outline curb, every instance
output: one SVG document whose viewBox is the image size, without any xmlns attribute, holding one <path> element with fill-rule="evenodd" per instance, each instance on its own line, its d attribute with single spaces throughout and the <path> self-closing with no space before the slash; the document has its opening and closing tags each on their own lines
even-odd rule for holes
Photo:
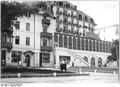
<svg viewBox="0 0 120 87">
<path fill-rule="evenodd" d="M 2 77 L 0 78 L 20 78 L 29 77 L 27 78 L 32 77 L 62 77 L 75 76 L 88 76 L 90 74 L 58 74 L 55 76 L 52 74 L 20 74 L 22 75 L 18 77 L 18 76 L 19 75 L 15 74 L 10 75 L 8 74 L 9 75 L 5 74 L 0 76 Z"/>
</svg>

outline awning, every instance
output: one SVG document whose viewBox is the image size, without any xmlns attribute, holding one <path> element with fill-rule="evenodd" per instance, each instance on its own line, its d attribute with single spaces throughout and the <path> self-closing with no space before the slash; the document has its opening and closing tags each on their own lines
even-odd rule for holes
<svg viewBox="0 0 120 87">
<path fill-rule="evenodd" d="M 28 50 L 30 51 L 26 51 L 22 54 L 26 55 L 24 54 L 29 53 L 33 55 L 34 53 L 35 52 Z"/>
</svg>

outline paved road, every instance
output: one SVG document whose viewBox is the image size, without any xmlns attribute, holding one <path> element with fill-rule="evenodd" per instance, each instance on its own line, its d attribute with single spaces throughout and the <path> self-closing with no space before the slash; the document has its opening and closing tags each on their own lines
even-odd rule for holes
<svg viewBox="0 0 120 87">
<path fill-rule="evenodd" d="M 115 74 L 101 73 L 100 73 L 88 72 L 91 74 L 88 76 L 76 76 L 62 77 L 40 77 L 36 78 L 38 77 L 28 78 L 7 78 L 1 79 L 1 82 L 6 82 L 8 83 L 11 82 L 9 83 L 14 82 L 17 83 L 15 82 L 28 83 L 119 83 L 118 79 L 118 75 L 117 74 L 113 75 Z"/>
</svg>

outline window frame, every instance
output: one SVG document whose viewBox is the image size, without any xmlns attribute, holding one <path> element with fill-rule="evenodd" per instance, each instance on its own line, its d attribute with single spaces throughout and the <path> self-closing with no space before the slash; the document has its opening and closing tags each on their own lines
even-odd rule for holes
<svg viewBox="0 0 120 87">
<path fill-rule="evenodd" d="M 15 36 L 15 44 L 19 45 L 20 43 L 20 36 Z"/>
</svg>

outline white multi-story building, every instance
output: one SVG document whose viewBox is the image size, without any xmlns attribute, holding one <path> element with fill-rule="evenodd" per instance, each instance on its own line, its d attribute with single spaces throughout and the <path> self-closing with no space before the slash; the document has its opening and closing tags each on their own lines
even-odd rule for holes
<svg viewBox="0 0 120 87">
<path fill-rule="evenodd" d="M 16 20 L 13 21 L 13 37 L 14 35 L 13 42 L 13 47 L 10 53 L 9 57 L 6 58 L 6 64 L 9 66 L 18 66 L 19 64 L 23 66 L 24 67 L 39 67 L 43 66 L 44 67 L 48 67 L 59 66 L 61 60 L 65 60 L 66 61 L 68 66 L 92 66 L 92 67 L 96 66 L 96 67 L 104 65 L 108 56 L 111 55 L 110 50 L 110 49 L 113 45 L 112 42 L 104 41 L 99 39 L 98 35 L 94 33 L 94 30 L 96 25 L 93 19 L 82 11 L 77 10 L 77 7 L 70 3 L 65 1 L 59 1 L 55 2 L 51 1 L 52 2 L 42 2 L 42 5 L 40 1 L 36 3 L 39 9 L 40 10 L 36 13 L 25 16 L 20 17 Z"/>
<path fill-rule="evenodd" d="M 117 24 L 115 25 L 114 25 L 102 28 L 98 29 L 96 29 L 96 33 L 98 33 L 101 40 L 107 41 L 111 41 L 111 42 L 117 39 L 119 39 L 119 25 Z"/>
</svg>

